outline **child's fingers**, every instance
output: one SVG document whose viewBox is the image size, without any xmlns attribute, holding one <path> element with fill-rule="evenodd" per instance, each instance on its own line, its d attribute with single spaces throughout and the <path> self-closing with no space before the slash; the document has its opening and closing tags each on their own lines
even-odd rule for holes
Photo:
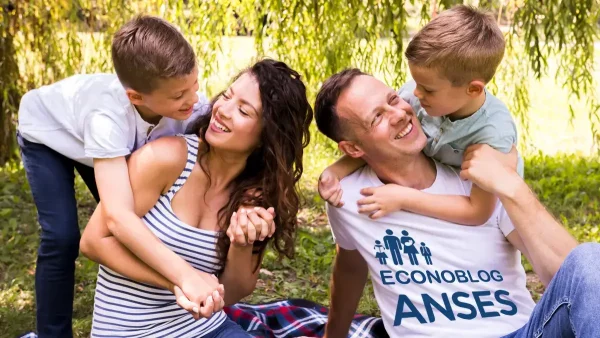
<svg viewBox="0 0 600 338">
<path fill-rule="evenodd" d="M 212 316 L 214 307 L 214 302 L 212 298 L 212 296 L 208 296 L 205 301 L 204 303 L 204 307 L 203 305 L 200 310 L 200 314 L 205 318 L 209 318 Z"/>
<path fill-rule="evenodd" d="M 369 213 L 369 214 L 374 212 L 380 210 L 380 206 L 379 205 L 374 203 L 375 204 L 370 204 L 361 206 L 358 208 L 358 212 L 362 214 Z"/>
<path fill-rule="evenodd" d="M 360 193 L 365 196 L 369 196 L 373 194 L 375 190 L 375 188 L 373 187 L 368 187 L 360 190 Z"/>
<path fill-rule="evenodd" d="M 199 305 L 189 300 L 178 286 L 174 286 L 174 292 L 176 297 L 176 301 L 179 306 L 189 312 L 193 315 L 195 319 L 198 319 L 199 309 Z"/>
<path fill-rule="evenodd" d="M 221 311 L 222 307 L 221 306 L 221 302 L 222 304 L 223 300 L 218 291 L 216 289 L 214 292 L 213 290 L 212 296 L 214 303 L 214 312 L 216 312 Z"/>
<path fill-rule="evenodd" d="M 374 197 L 370 196 L 361 199 L 357 201 L 357 203 L 360 207 L 360 205 L 364 205 L 376 203 L 376 199 Z"/>
<path fill-rule="evenodd" d="M 261 235 L 260 240 L 264 240 L 268 236 L 269 238 L 273 234 L 275 229 L 274 224 L 274 216 L 272 212 L 274 213 L 274 209 L 270 208 L 266 210 L 263 208 L 259 208 L 255 208 L 258 215 L 261 219 L 262 224 L 261 229 Z"/>
<path fill-rule="evenodd" d="M 233 212 L 233 213 L 230 220 L 230 225 L 226 233 L 232 243 L 234 240 L 234 236 L 237 226 L 237 212 Z"/>
<path fill-rule="evenodd" d="M 369 216 L 372 219 L 377 219 L 386 215 L 386 212 L 382 210 L 379 210 L 373 213 Z"/>
<path fill-rule="evenodd" d="M 333 205 L 337 207 L 341 207 L 342 206 L 341 199 L 343 195 L 343 190 L 341 189 L 339 189 L 336 195 L 335 200 Z"/>
</svg>

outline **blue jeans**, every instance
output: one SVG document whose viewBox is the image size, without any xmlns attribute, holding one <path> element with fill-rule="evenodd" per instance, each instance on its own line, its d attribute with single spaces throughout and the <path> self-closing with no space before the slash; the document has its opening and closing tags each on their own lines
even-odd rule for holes
<svg viewBox="0 0 600 338">
<path fill-rule="evenodd" d="M 539 302 L 536 306 L 527 324 L 518 330 L 504 337 L 506 338 L 517 338 L 594 337 L 600 337 L 600 274 L 596 266 L 600 260 L 600 244 L 592 243 L 586 243 L 578 246 L 569 254 L 556 274 Z"/>
<path fill-rule="evenodd" d="M 43 145 L 27 141 L 17 134 L 22 160 L 38 214 L 38 218 L 41 228 L 40 245 L 38 251 L 35 279 L 37 330 L 40 338 L 72 337 L 72 320 L 74 288 L 75 261 L 78 255 L 80 235 L 74 186 L 74 169 L 76 169 L 92 193 L 95 199 L 99 200 L 92 167 L 85 166 L 62 155 Z"/>
<path fill-rule="evenodd" d="M 227 318 L 224 323 L 220 325 L 217 329 L 213 331 L 208 334 L 203 336 L 203 338 L 242 338 L 253 337 L 248 333 L 239 325 L 233 321 L 231 319 Z"/>
</svg>

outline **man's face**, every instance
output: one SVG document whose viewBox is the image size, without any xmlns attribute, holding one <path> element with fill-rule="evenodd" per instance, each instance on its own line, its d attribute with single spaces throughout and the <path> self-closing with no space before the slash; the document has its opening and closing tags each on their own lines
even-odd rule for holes
<svg viewBox="0 0 600 338">
<path fill-rule="evenodd" d="M 426 144 L 426 139 L 419 122 L 409 104 L 400 98 L 394 90 L 372 76 L 362 75 L 354 79 L 349 88 L 342 92 L 338 100 L 337 108 L 339 116 L 347 121 L 347 126 L 353 136 L 353 140 L 340 142 L 340 147 L 352 157 L 362 157 L 366 160 L 387 160 L 399 157 L 419 154 Z"/>
</svg>

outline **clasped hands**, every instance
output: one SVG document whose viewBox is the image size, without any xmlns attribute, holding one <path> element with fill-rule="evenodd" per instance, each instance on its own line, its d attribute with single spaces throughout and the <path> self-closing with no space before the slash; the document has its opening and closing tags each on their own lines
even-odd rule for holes
<svg viewBox="0 0 600 338">
<path fill-rule="evenodd" d="M 194 319 L 205 318 L 210 318 L 213 314 L 222 310 L 225 305 L 225 290 L 224 286 L 215 275 L 200 271 L 190 267 L 190 271 L 183 276 L 181 285 L 174 285 L 172 291 L 176 297 L 177 304 L 184 309 L 191 313 Z M 261 207 L 242 207 L 232 214 L 226 234 L 234 248 L 242 248 L 252 244 L 257 240 L 262 241 L 268 237 L 272 237 L 275 231 L 274 217 L 275 213 L 273 208 L 265 209 Z"/>
</svg>

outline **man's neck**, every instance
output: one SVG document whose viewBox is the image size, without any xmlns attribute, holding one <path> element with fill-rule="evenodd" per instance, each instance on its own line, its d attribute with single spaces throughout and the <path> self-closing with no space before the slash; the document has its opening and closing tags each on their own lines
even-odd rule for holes
<svg viewBox="0 0 600 338">
<path fill-rule="evenodd" d="M 388 160 L 390 161 L 373 160 L 366 158 L 364 159 L 383 183 L 386 184 L 391 183 L 400 185 L 406 187 L 422 190 L 428 188 L 434 183 L 437 173 L 434 161 L 421 152 L 417 155 L 408 157 L 400 157 Z"/>
</svg>

